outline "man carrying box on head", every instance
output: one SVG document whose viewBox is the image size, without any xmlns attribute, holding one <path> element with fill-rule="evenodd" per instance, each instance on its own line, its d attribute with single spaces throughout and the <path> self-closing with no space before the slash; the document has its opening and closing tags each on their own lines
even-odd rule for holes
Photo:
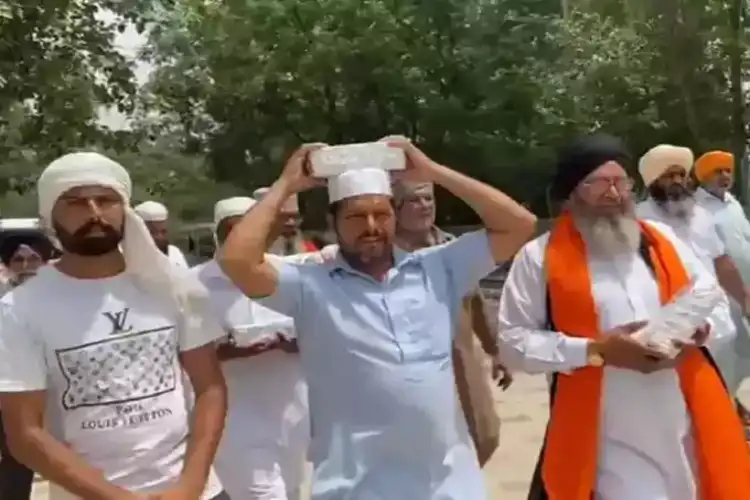
<svg viewBox="0 0 750 500">
<path fill-rule="evenodd" d="M 311 456 L 314 466 L 312 500 L 363 498 L 426 500 L 486 500 L 486 493 L 479 464 L 458 405 L 452 361 L 452 346 L 462 300 L 498 263 L 511 257 L 533 232 L 536 217 L 499 191 L 432 161 L 407 140 L 393 140 L 388 146 L 402 150 L 407 160 L 406 180 L 435 182 L 473 206 L 488 229 L 463 235 L 447 244 L 407 253 L 394 247 L 395 220 L 389 174 L 379 169 L 350 170 L 328 180 L 329 200 L 339 247 L 334 259 L 318 264 L 296 264 L 265 260 L 265 244 L 281 206 L 290 195 L 323 183 L 309 175 L 306 162 L 313 147 L 303 147 L 291 156 L 283 173 L 260 203 L 251 209 L 228 238 L 219 264 L 243 292 L 295 320 L 303 367 L 310 390 L 310 406 L 314 429 Z"/>
</svg>

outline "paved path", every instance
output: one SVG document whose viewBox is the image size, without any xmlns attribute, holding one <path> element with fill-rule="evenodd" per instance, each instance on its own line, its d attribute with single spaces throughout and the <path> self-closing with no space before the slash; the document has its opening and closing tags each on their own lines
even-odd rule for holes
<svg viewBox="0 0 750 500">
<path fill-rule="evenodd" d="M 500 448 L 485 468 L 485 476 L 490 494 L 489 500 L 525 500 L 529 482 L 540 447 L 547 418 L 547 404 L 546 379 L 542 376 L 517 375 L 514 385 L 506 393 L 498 393 L 498 406 L 502 421 L 502 435 Z M 47 500 L 47 484 L 39 481 L 35 487 L 33 500 Z M 750 380 L 743 387 L 741 394 L 743 401 L 750 403 Z"/>
</svg>

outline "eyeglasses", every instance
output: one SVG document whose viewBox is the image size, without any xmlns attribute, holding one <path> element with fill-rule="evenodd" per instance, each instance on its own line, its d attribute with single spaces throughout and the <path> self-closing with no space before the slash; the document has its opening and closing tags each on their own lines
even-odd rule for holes
<svg viewBox="0 0 750 500">
<path fill-rule="evenodd" d="M 594 177 L 586 180 L 582 182 L 582 186 L 591 191 L 599 193 L 602 193 L 608 190 L 613 186 L 617 192 L 622 193 L 632 190 L 634 183 L 633 179 L 626 177 L 608 178 L 610 177 Z"/>
<path fill-rule="evenodd" d="M 39 255 L 15 255 L 10 259 L 10 263 L 14 265 L 28 265 L 41 264 L 43 260 Z"/>
</svg>

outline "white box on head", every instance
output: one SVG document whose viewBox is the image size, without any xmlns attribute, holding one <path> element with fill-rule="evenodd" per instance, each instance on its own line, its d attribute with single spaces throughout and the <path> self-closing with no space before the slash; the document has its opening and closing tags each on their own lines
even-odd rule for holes
<svg viewBox="0 0 750 500">
<path fill-rule="evenodd" d="M 403 151 L 389 146 L 383 142 L 363 143 L 324 147 L 311 153 L 310 158 L 312 175 L 318 178 L 325 178 L 337 176 L 347 171 L 365 169 L 380 169 L 388 171 L 404 170 L 406 166 L 406 159 Z"/>
</svg>

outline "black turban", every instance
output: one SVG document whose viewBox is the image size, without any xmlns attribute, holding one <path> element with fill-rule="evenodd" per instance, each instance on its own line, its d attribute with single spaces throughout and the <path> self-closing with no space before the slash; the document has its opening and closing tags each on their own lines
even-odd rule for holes
<svg viewBox="0 0 750 500">
<path fill-rule="evenodd" d="M 558 200 L 566 200 L 581 181 L 600 166 L 611 161 L 615 161 L 627 169 L 631 161 L 631 157 L 624 143 L 618 137 L 600 133 L 579 137 L 568 147 L 558 153 L 556 168 L 551 187 L 551 195 Z"/>
<path fill-rule="evenodd" d="M 43 233 L 28 233 L 26 234 L 13 234 L 5 236 L 0 243 L 0 258 L 5 266 L 9 265 L 12 258 L 20 246 L 24 245 L 28 246 L 38 253 L 45 262 L 54 256 L 55 248 L 48 238 Z"/>
</svg>

